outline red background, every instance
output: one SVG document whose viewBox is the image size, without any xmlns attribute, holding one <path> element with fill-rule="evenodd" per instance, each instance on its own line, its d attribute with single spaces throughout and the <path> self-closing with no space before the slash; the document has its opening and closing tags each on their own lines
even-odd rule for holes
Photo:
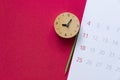
<svg viewBox="0 0 120 80">
<path fill-rule="evenodd" d="M 62 39 L 56 35 L 53 25 L 55 17 L 59 14 L 65 11 L 71 12 L 77 15 L 81 21 L 86 0 L 0 0 L 0 80 L 66 80 L 68 75 L 64 75 L 64 72 L 69 55 L 74 39 Z"/>
</svg>

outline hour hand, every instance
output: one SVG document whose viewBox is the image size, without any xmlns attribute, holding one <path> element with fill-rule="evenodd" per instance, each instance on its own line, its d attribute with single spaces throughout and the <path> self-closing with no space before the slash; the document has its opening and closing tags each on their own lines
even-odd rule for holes
<svg viewBox="0 0 120 80">
<path fill-rule="evenodd" d="M 61 25 L 67 27 L 67 24 L 63 24 Z"/>
</svg>

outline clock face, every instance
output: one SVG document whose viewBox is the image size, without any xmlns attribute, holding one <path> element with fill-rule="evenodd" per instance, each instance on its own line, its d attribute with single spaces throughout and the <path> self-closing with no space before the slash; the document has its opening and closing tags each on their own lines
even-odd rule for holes
<svg viewBox="0 0 120 80">
<path fill-rule="evenodd" d="M 80 23 L 78 18 L 76 18 L 78 17 L 73 14 L 69 12 L 65 12 L 57 16 L 54 23 L 54 27 L 56 32 L 60 37 L 65 38 L 71 38 L 75 36 L 78 32 L 80 27 Z"/>
</svg>

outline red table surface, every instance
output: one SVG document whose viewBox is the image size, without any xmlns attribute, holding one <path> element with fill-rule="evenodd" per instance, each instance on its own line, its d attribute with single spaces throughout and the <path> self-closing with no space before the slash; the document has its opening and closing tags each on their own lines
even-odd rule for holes
<svg viewBox="0 0 120 80">
<path fill-rule="evenodd" d="M 81 21 L 86 1 L 84 0 L 0 0 L 0 80 L 66 80 L 68 75 L 64 75 L 64 72 L 66 65 L 74 39 L 63 39 L 57 36 L 54 30 L 54 28 L 53 24 L 55 19 L 57 15 L 63 12 L 71 12 L 77 15 Z"/>
</svg>

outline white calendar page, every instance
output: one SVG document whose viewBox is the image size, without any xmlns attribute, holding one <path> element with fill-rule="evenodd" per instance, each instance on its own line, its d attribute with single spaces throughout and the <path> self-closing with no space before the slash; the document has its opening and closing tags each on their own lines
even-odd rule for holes
<svg viewBox="0 0 120 80">
<path fill-rule="evenodd" d="M 71 64 L 69 73 L 68 78 L 67 80 L 120 80 L 120 0 L 88 0 L 86 6 L 82 22 L 80 31 L 75 49 L 73 57 Z"/>
</svg>

